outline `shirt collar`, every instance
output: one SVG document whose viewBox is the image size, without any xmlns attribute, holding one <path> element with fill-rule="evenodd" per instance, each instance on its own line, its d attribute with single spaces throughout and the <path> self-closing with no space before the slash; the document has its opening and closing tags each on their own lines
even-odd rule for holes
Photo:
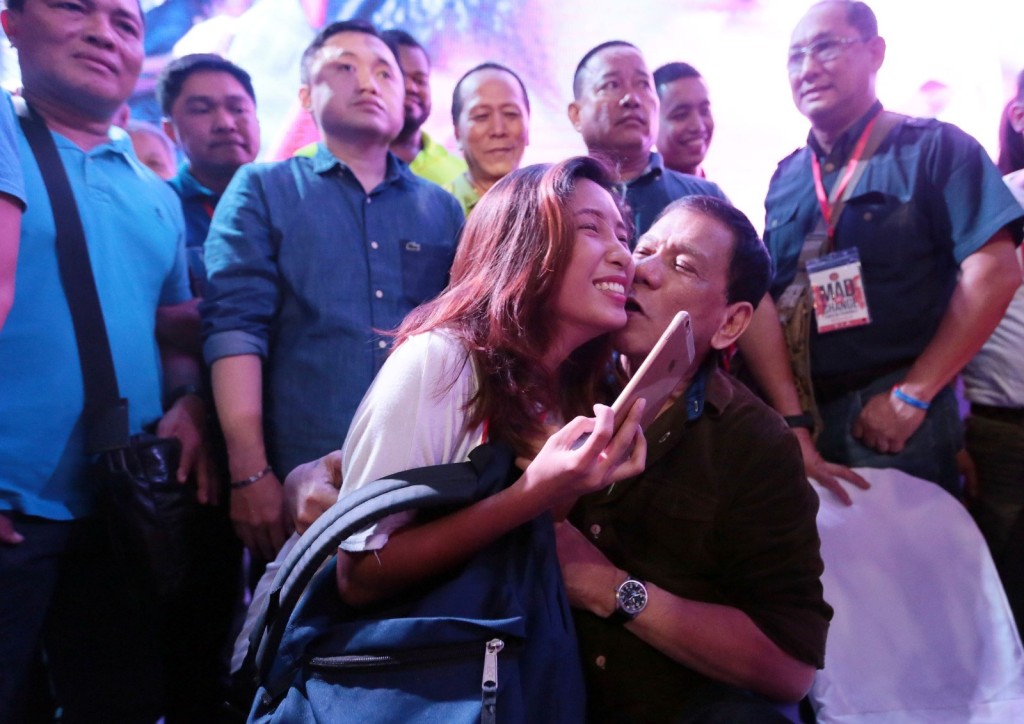
<svg viewBox="0 0 1024 724">
<path fill-rule="evenodd" d="M 313 171 L 322 176 L 336 168 L 346 170 L 350 169 L 344 162 L 333 155 L 322 141 L 317 143 L 316 150 L 313 156 Z M 399 182 L 409 182 L 414 180 L 414 176 L 406 164 L 402 163 L 392 152 L 388 151 L 386 161 L 387 166 L 382 185 L 386 186 Z"/>
<path fill-rule="evenodd" d="M 649 155 L 649 161 L 643 172 L 635 178 L 625 183 L 626 188 L 655 179 L 663 175 L 665 171 L 665 167 L 663 159 L 660 153 L 652 151 Z"/>
<path fill-rule="evenodd" d="M 827 155 L 815 137 L 813 131 L 809 132 L 807 143 L 818 156 L 831 156 L 837 159 L 843 159 L 848 158 L 854 146 L 870 120 L 883 109 L 880 101 L 876 100 L 869 110 L 850 127 L 837 138 L 830 151 Z"/>
<path fill-rule="evenodd" d="M 218 198 L 216 194 L 197 180 L 191 172 L 188 162 L 185 162 L 180 165 L 177 175 L 170 182 L 178 191 L 180 196 L 184 198 L 207 198 L 214 199 Z"/>
<path fill-rule="evenodd" d="M 432 139 L 426 131 L 421 131 L 421 153 L 430 158 L 437 157 L 444 154 L 444 150 L 443 146 Z"/>
</svg>

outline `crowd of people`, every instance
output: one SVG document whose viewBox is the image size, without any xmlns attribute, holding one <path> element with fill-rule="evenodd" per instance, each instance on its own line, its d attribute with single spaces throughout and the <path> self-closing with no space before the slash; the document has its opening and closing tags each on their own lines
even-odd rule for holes
<svg viewBox="0 0 1024 724">
<path fill-rule="evenodd" d="M 530 93 L 515 69 L 493 62 L 476 63 L 453 87 L 452 120 L 461 159 L 421 130 L 431 111 L 430 56 L 411 34 L 350 19 L 327 24 L 303 53 L 297 94 L 319 137 L 284 162 L 254 163 L 261 138 L 253 82 L 246 70 L 213 53 L 178 57 L 161 72 L 157 90 L 163 128 L 125 121 L 122 110 L 142 69 L 145 28 L 138 4 L 129 0 L 8 0 L 0 18 L 20 60 L 23 89 L 0 100 L 0 721 L 230 722 L 228 654 L 240 624 L 245 589 L 338 497 L 400 470 L 463 460 L 481 442 L 502 442 L 515 451 L 523 474 L 505 490 L 444 517 L 391 516 L 342 543 L 336 565 L 338 595 L 363 610 L 453 570 L 494 540 L 551 511 L 550 570 L 563 588 L 540 619 L 567 603 L 567 617 L 527 623 L 527 697 L 547 703 L 548 721 L 786 722 L 826 661 L 830 607 L 823 596 L 815 488 L 850 505 L 848 486 L 869 487 L 855 468 L 897 468 L 970 500 L 1019 619 L 1024 618 L 1024 302 L 1019 246 L 1024 230 L 1024 72 L 1004 115 L 999 168 L 974 139 L 950 124 L 885 112 L 874 90 L 887 50 L 872 10 L 862 2 L 825 0 L 810 7 L 789 38 L 787 68 L 794 104 L 811 125 L 806 145 L 781 161 L 767 192 L 764 240 L 701 168 L 715 129 L 707 84 L 695 67 L 679 61 L 651 71 L 638 47 L 616 39 L 589 49 L 576 67 L 566 119 L 581 135 L 589 155 L 519 168 L 530 134 Z M 61 282 L 57 200 L 25 135 L 30 117 L 46 123 L 73 191 L 122 396 L 128 399 L 131 427 L 182 441 L 179 482 L 197 489 L 190 580 L 173 600 L 159 599 L 124 575 L 99 522 L 86 438 L 89 425 L 70 295 Z M 617 428 L 608 406 L 679 310 L 690 313 L 696 357 L 649 428 L 640 428 L 641 401 Z M 955 385 L 961 371 L 970 412 L 964 432 Z M 788 321 L 802 314 L 807 333 L 796 353 Z"/>
</svg>

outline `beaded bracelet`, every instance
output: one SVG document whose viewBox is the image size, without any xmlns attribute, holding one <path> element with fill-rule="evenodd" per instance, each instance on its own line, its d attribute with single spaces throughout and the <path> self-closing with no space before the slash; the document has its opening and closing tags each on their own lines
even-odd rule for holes
<svg viewBox="0 0 1024 724">
<path fill-rule="evenodd" d="M 916 398 L 906 393 L 897 385 L 892 388 L 892 393 L 897 399 L 906 404 L 923 411 L 927 411 L 930 407 L 930 403 L 924 401 Z"/>
<path fill-rule="evenodd" d="M 273 472 L 272 467 L 268 464 L 265 468 L 243 480 L 230 482 L 230 488 L 234 490 L 245 488 L 255 483 L 263 478 L 267 475 Z"/>
</svg>

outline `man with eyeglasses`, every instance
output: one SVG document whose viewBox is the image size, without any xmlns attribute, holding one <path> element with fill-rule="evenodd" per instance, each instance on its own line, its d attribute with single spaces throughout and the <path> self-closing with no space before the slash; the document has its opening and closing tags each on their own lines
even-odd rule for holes
<svg viewBox="0 0 1024 724">
<path fill-rule="evenodd" d="M 1021 280 L 1009 224 L 1022 214 L 981 145 L 957 128 L 932 119 L 915 119 L 883 114 L 874 86 L 887 49 L 871 9 L 862 2 L 830 0 L 813 5 L 796 27 L 789 47 L 788 72 L 794 103 L 811 123 L 808 145 L 780 162 L 767 194 L 765 240 L 776 266 L 770 293 L 777 300 L 795 278 L 807 238 L 820 240 L 828 253 L 816 273 L 809 264 L 811 290 L 820 287 L 810 339 L 812 383 L 825 425 L 816 444 L 823 458 L 854 467 L 894 467 L 957 492 L 960 482 L 954 458 L 963 434 L 951 381 L 992 332 Z M 778 322 L 770 305 L 761 305 L 740 349 L 769 398 L 784 415 L 800 415 Z M 849 502 L 848 496 L 833 479 L 827 486 Z M 857 178 L 858 161 L 865 167 Z"/>
</svg>

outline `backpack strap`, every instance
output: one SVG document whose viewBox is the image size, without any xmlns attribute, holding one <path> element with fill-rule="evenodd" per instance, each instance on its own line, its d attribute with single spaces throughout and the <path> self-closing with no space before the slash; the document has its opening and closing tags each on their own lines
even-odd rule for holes
<svg viewBox="0 0 1024 724">
<path fill-rule="evenodd" d="M 271 591 L 254 627 L 242 672 L 243 676 L 251 676 L 256 687 L 263 685 L 271 691 L 270 673 L 280 644 L 292 614 L 310 581 L 321 567 L 336 551 L 339 544 L 350 536 L 389 515 L 410 510 L 465 505 L 490 494 L 504 484 L 515 459 L 512 450 L 504 445 L 486 444 L 477 447 L 470 453 L 468 462 L 445 464 L 413 469 L 371 483 L 341 498 L 302 535 L 283 563 L 276 577 Z"/>
</svg>

